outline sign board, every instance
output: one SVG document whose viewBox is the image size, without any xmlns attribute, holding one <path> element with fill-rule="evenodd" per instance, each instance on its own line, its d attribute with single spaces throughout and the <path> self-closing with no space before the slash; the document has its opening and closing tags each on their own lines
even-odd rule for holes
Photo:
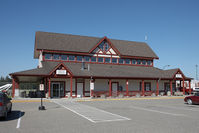
<svg viewBox="0 0 199 133">
<path fill-rule="evenodd" d="M 94 83 L 92 82 L 90 82 L 90 90 L 94 90 Z"/>
<path fill-rule="evenodd" d="M 56 74 L 59 75 L 66 75 L 67 73 L 67 71 L 65 70 L 56 70 Z"/>
<path fill-rule="evenodd" d="M 176 74 L 176 78 L 182 78 L 182 74 Z"/>
<path fill-rule="evenodd" d="M 44 84 L 40 84 L 39 86 L 39 90 L 42 91 L 44 91 Z"/>
</svg>

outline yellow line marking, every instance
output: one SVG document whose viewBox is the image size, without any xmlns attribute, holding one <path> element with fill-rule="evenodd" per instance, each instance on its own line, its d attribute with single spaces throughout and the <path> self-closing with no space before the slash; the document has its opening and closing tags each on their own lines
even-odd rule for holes
<svg viewBox="0 0 199 133">
<path fill-rule="evenodd" d="M 12 103 L 20 103 L 33 102 L 41 102 L 41 100 L 12 100 Z M 43 102 L 50 102 L 50 100 L 43 100 Z"/>
<path fill-rule="evenodd" d="M 92 101 L 110 101 L 125 100 L 150 100 L 165 99 L 184 99 L 184 97 L 154 97 L 152 98 L 117 98 L 103 99 L 86 99 L 82 100 L 84 99 L 80 100 L 77 100 L 77 102 L 81 102 Z"/>
</svg>

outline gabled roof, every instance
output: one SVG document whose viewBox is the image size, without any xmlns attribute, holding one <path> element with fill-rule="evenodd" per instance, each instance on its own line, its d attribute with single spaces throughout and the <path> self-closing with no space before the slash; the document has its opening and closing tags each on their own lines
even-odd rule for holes
<svg viewBox="0 0 199 133">
<path fill-rule="evenodd" d="M 34 54 L 34 58 L 38 58 L 39 54 L 38 50 L 43 50 L 60 51 L 74 52 L 89 53 L 90 50 L 100 42 L 102 38 L 94 37 L 83 36 L 77 35 L 64 34 L 45 32 L 36 32 L 35 43 Z M 148 45 L 149 44 L 143 43 L 145 42 L 140 42 L 126 41 L 122 40 L 108 39 L 115 48 L 124 56 L 144 57 L 159 59 L 158 58 L 158 57 Z"/>
<path fill-rule="evenodd" d="M 43 62 L 43 68 L 32 69 L 27 71 L 23 71 L 15 73 L 10 74 L 13 75 L 29 75 L 36 76 L 41 75 L 48 76 L 55 68 L 61 64 L 62 64 L 67 67 L 68 70 L 76 77 L 91 77 L 112 78 L 139 78 L 160 79 L 158 78 L 165 79 L 173 79 L 173 77 L 179 69 L 163 70 L 153 67 L 133 66 L 122 65 L 100 64 L 90 64 L 90 68 L 89 72 L 88 69 L 82 70 L 82 63 L 64 62 L 63 63 L 57 62 Z M 89 65 L 85 63 L 86 69 L 88 66 Z"/>
</svg>

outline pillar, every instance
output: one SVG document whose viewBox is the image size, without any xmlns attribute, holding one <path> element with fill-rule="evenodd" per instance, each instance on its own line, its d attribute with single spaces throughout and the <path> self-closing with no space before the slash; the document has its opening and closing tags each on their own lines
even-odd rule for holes
<svg viewBox="0 0 199 133">
<path fill-rule="evenodd" d="M 189 96 L 191 93 L 191 81 L 189 79 Z"/>
<path fill-rule="evenodd" d="M 142 80 L 142 96 L 145 96 L 144 84 L 144 80 Z"/>
<path fill-rule="evenodd" d="M 70 77 L 70 97 L 72 97 L 72 92 L 73 94 L 72 89 L 72 77 Z"/>
<path fill-rule="evenodd" d="M 15 95 L 15 81 L 13 77 L 12 79 L 12 95 L 13 99 Z"/>
<path fill-rule="evenodd" d="M 112 83 L 110 78 L 109 81 L 109 96 L 112 96 Z"/>
<path fill-rule="evenodd" d="M 173 94 L 172 85 L 172 79 L 170 82 L 170 88 L 171 96 Z"/>
<path fill-rule="evenodd" d="M 159 80 L 156 80 L 156 94 L 158 97 L 159 93 Z"/>
<path fill-rule="evenodd" d="M 51 81 L 49 77 L 48 82 L 48 96 L 50 99 L 51 95 Z"/>
<path fill-rule="evenodd" d="M 183 95 L 185 95 L 185 91 L 184 82 L 184 78 L 183 80 Z"/>
<path fill-rule="evenodd" d="M 126 96 L 129 96 L 128 83 L 129 85 L 128 78 L 126 81 Z"/>
</svg>

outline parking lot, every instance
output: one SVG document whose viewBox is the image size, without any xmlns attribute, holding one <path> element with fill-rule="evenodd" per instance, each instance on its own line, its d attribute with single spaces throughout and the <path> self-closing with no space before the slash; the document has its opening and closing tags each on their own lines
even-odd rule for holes
<svg viewBox="0 0 199 133">
<path fill-rule="evenodd" d="M 143 99 L 142 98 L 138 99 L 127 99 L 123 100 L 119 99 L 101 100 L 73 101 L 64 99 L 56 99 L 48 100 L 44 102 L 46 109 L 45 111 L 38 111 L 39 101 L 33 101 L 29 100 L 21 102 L 13 102 L 13 112 L 9 116 L 7 121 L 0 120 L 0 131 L 3 133 L 10 133 L 14 132 L 19 133 L 36 133 L 34 132 L 43 133 L 67 133 L 65 132 L 72 133 L 107 133 L 123 133 L 127 132 L 142 133 L 147 133 L 151 132 L 156 133 L 188 133 L 186 132 L 194 133 L 198 133 L 199 129 L 199 105 L 188 105 L 184 103 L 183 98 L 178 98 L 172 99 L 168 98 L 152 99 L 148 98 Z"/>
</svg>

